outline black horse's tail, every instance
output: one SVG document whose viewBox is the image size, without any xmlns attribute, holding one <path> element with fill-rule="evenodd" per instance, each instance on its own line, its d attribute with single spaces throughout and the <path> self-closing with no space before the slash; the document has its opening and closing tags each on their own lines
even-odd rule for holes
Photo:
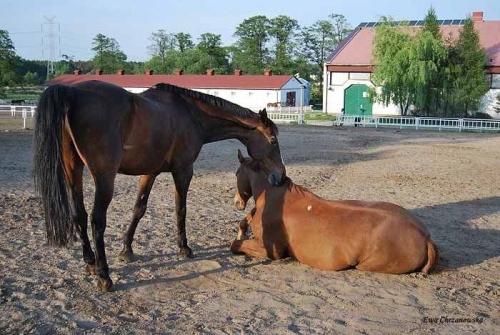
<svg viewBox="0 0 500 335">
<path fill-rule="evenodd" d="M 73 221 L 66 184 L 66 177 L 63 159 L 63 134 L 66 114 L 70 107 L 72 99 L 72 88 L 65 86 L 56 85 L 48 88 L 42 95 L 39 102 L 35 118 L 34 149 L 33 163 L 35 188 L 42 200 L 45 213 L 45 221 L 48 244 L 52 246 L 65 246 L 71 241 L 76 240 L 76 227 Z"/>
</svg>

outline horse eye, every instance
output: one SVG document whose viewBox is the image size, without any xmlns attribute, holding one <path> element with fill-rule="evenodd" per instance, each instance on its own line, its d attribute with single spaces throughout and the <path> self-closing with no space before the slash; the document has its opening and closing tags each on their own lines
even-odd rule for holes
<svg viewBox="0 0 500 335">
<path fill-rule="evenodd" d="M 270 144 L 274 145 L 278 142 L 277 141 L 275 136 L 271 136 L 270 139 Z"/>
</svg>

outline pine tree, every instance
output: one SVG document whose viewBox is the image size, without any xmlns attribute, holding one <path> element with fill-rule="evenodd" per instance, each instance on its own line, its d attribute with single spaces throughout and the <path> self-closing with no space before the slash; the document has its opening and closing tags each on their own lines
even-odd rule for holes
<svg viewBox="0 0 500 335">
<path fill-rule="evenodd" d="M 454 84 L 456 88 L 455 96 L 462 110 L 464 118 L 468 116 L 470 111 L 478 109 L 481 97 L 489 90 L 489 86 L 484 74 L 484 68 L 487 58 L 484 50 L 479 43 L 479 34 L 474 28 L 474 23 L 470 17 L 468 17 L 460 32 L 455 48 L 456 49 L 455 64 L 458 71 L 456 80 Z"/>
</svg>

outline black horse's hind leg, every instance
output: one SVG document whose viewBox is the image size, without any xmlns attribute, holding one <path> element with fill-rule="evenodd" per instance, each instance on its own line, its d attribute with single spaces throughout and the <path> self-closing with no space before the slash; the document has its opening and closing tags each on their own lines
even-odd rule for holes
<svg viewBox="0 0 500 335">
<path fill-rule="evenodd" d="M 180 249 L 180 255 L 185 257 L 192 258 L 193 256 L 191 248 L 188 246 L 187 241 L 185 226 L 186 212 L 186 204 L 187 194 L 189 187 L 193 174 L 193 167 L 192 165 L 186 169 L 179 171 L 172 172 L 173 177 L 175 185 L 175 199 L 177 222 L 177 229 L 178 237 L 177 241 Z"/>
<path fill-rule="evenodd" d="M 119 258 L 123 261 L 127 263 L 133 261 L 133 255 L 132 244 L 135 232 L 138 224 L 141 219 L 145 213 L 150 192 L 153 186 L 157 174 L 153 174 L 151 175 L 141 175 L 139 183 L 139 190 L 134 208 L 132 220 L 127 231 L 123 237 L 123 242 L 124 246 L 122 250 L 119 255 Z"/>
<path fill-rule="evenodd" d="M 92 250 L 87 231 L 88 215 L 85 209 L 83 197 L 83 170 L 84 164 L 78 155 L 69 137 L 64 134 L 63 137 L 64 164 L 68 185 L 68 194 L 70 198 L 70 203 L 74 224 L 76 225 L 82 245 L 83 253 L 83 258 L 86 264 L 86 272 L 90 274 L 95 274 L 95 256 Z"/>
<path fill-rule="evenodd" d="M 109 173 L 95 178 L 95 196 L 91 222 L 96 254 L 96 273 L 99 277 L 97 286 L 100 291 L 107 292 L 111 288 L 113 284 L 109 276 L 109 270 L 105 253 L 104 234 L 106 227 L 106 218 L 107 210 L 113 196 L 114 183 L 115 173 Z"/>
</svg>

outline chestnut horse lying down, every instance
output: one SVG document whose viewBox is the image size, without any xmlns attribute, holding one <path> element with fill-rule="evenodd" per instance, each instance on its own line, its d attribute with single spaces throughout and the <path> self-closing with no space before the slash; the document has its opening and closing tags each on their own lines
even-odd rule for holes
<svg viewBox="0 0 500 335">
<path fill-rule="evenodd" d="M 353 201 L 327 201 L 315 195 L 303 187 L 296 185 L 288 178 L 283 185 L 276 187 L 269 184 L 264 173 L 257 162 L 249 158 L 244 158 L 239 150 L 238 157 L 241 164 L 237 172 L 237 187 L 235 203 L 239 210 L 244 210 L 250 197 L 254 197 L 256 207 L 241 221 L 237 239 L 231 243 L 231 251 L 236 254 L 243 254 L 262 258 L 279 259 L 292 256 L 302 263 L 323 270 L 341 270 L 350 268 L 392 274 L 400 274 L 417 271 L 427 274 L 433 269 L 438 258 L 438 251 L 428 232 L 420 222 L 406 210 L 394 204 L 383 202 Z M 255 239 L 246 241 L 245 235 L 250 223 Z"/>
</svg>

